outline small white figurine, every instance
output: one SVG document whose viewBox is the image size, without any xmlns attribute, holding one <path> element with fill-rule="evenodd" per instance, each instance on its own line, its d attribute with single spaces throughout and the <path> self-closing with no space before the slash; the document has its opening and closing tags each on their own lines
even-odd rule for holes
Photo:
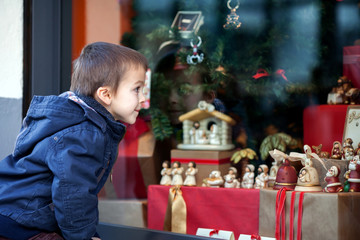
<svg viewBox="0 0 360 240">
<path fill-rule="evenodd" d="M 202 129 L 198 129 L 196 132 L 196 143 L 199 144 L 208 144 L 209 142 L 209 140 L 206 134 L 206 131 Z"/>
<path fill-rule="evenodd" d="M 172 170 L 171 169 L 170 162 L 168 161 L 164 161 L 162 165 L 163 169 L 161 171 L 162 179 L 161 177 L 160 185 L 171 185 L 172 180 L 171 178 L 171 174 Z"/>
<path fill-rule="evenodd" d="M 248 164 L 245 169 L 245 174 L 244 174 L 242 179 L 241 186 L 243 188 L 249 188 L 247 189 L 253 188 L 254 180 L 254 172 L 255 168 L 254 165 L 250 164 Z"/>
<path fill-rule="evenodd" d="M 264 164 L 261 164 L 258 169 L 258 175 L 255 179 L 254 189 L 255 188 L 257 189 L 264 188 L 268 187 L 268 182 L 269 178 L 268 171 L 268 166 Z"/>
<path fill-rule="evenodd" d="M 354 149 L 349 147 L 347 148 L 343 148 L 343 152 L 344 154 L 342 160 L 344 160 L 351 161 L 354 157 Z"/>
<path fill-rule="evenodd" d="M 273 187 L 275 184 L 276 179 L 278 170 L 284 161 L 287 156 L 287 155 L 280 151 L 276 149 L 269 151 L 269 153 L 274 160 L 272 163 L 272 167 L 270 168 L 269 175 L 268 187 Z"/>
<path fill-rule="evenodd" d="M 196 120 L 193 124 L 193 125 L 189 132 L 190 134 L 190 142 L 191 144 L 195 144 L 197 141 L 197 130 L 199 129 L 200 125 L 201 124 L 197 121 Z"/>
<path fill-rule="evenodd" d="M 196 163 L 192 161 L 188 163 L 188 167 L 185 173 L 186 177 L 184 183 L 185 186 L 196 186 L 196 177 L 195 175 L 197 174 L 198 170 L 196 167 Z"/>
<path fill-rule="evenodd" d="M 222 177 L 221 176 L 221 172 L 218 170 L 214 170 L 209 174 L 209 178 L 207 178 L 203 179 L 203 183 L 202 186 L 207 187 L 217 187 L 217 188 L 223 185 L 224 183 L 224 181 Z"/>
<path fill-rule="evenodd" d="M 240 183 L 237 179 L 236 177 L 237 173 L 237 169 L 234 167 L 230 167 L 228 172 L 229 173 L 224 176 L 225 183 L 224 184 L 225 189 L 226 188 L 240 188 Z"/>
<path fill-rule="evenodd" d="M 208 126 L 209 126 L 210 133 L 209 136 L 209 143 L 213 145 L 217 145 L 221 144 L 220 140 L 219 129 L 216 123 L 214 122 L 210 122 Z"/>
<path fill-rule="evenodd" d="M 183 179 L 182 175 L 183 171 L 183 167 L 181 167 L 181 163 L 179 161 L 175 161 L 173 164 L 172 169 L 172 173 L 171 171 L 173 178 L 172 176 L 172 181 L 171 185 L 183 185 Z"/>
</svg>

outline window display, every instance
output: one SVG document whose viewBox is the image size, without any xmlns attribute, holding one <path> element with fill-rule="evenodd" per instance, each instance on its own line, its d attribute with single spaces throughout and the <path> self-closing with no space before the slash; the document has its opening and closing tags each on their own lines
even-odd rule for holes
<svg viewBox="0 0 360 240">
<path fill-rule="evenodd" d="M 210 189 L 219 190 L 259 191 L 261 195 L 268 188 L 294 190 L 297 184 L 302 186 L 301 191 L 315 190 L 329 192 L 336 186 L 336 193 L 344 183 L 344 191 L 354 185 L 353 177 L 345 178 L 352 151 L 344 151 L 342 134 L 346 108 L 343 104 L 358 103 L 356 51 L 354 47 L 360 37 L 358 26 L 360 20 L 358 0 L 340 1 L 261 0 L 257 1 L 231 0 L 226 1 L 206 0 L 162 0 L 156 3 L 143 0 L 133 0 L 133 9 L 136 13 L 132 19 L 133 30 L 123 35 L 121 44 L 135 48 L 146 55 L 151 73 L 151 103 L 149 108 L 141 110 L 141 118 L 146 124 L 152 137 L 152 144 L 138 145 L 139 149 L 148 148 L 148 156 L 154 169 L 147 168 L 143 161 L 140 167 L 142 176 L 150 176 L 157 181 L 147 181 L 143 188 L 143 193 L 150 188 L 166 188 L 170 185 L 182 185 L 181 189 L 202 195 Z M 290 152 L 301 153 L 301 157 L 294 160 Z M 132 161 L 143 158 L 139 155 L 131 154 Z M 130 163 L 125 171 L 124 175 L 131 175 Z M 141 181 L 140 175 L 136 175 L 136 182 Z M 125 187 L 132 192 L 131 183 Z M 304 144 L 309 154 L 303 153 Z M 169 174 L 172 163 L 173 175 Z M 354 139 L 354 146 L 360 144 Z M 141 196 L 149 197 L 147 192 Z M 154 205 L 154 196 L 150 196 Z M 259 232 L 247 232 L 254 235 Z"/>
</svg>

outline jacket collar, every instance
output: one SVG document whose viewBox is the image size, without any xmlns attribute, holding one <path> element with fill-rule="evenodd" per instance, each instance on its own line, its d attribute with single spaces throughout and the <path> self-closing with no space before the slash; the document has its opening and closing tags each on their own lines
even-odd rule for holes
<svg viewBox="0 0 360 240">
<path fill-rule="evenodd" d="M 106 122 L 114 134 L 115 134 L 122 139 L 124 135 L 126 130 L 126 126 L 123 123 L 116 121 L 109 111 L 107 111 L 105 107 L 104 107 L 97 101 L 92 97 L 90 96 L 81 95 L 77 95 L 80 99 L 86 103 L 90 109 L 86 110 L 84 114 L 92 118 L 96 124 L 97 123 L 102 129 L 104 131 L 106 130 L 106 126 L 102 123 L 104 118 Z M 97 117 L 94 117 L 94 114 L 103 116 L 101 120 Z"/>
</svg>

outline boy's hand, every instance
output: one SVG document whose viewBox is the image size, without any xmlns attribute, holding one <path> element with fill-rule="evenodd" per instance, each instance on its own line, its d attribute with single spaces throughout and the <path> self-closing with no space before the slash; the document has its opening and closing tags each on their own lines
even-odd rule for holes
<svg viewBox="0 0 360 240">
<path fill-rule="evenodd" d="M 92 240 L 102 240 L 100 238 L 96 237 L 92 237 Z"/>
</svg>

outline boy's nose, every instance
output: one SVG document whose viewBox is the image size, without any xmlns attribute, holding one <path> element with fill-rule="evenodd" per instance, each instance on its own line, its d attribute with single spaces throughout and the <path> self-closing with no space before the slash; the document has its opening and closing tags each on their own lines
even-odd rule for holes
<svg viewBox="0 0 360 240">
<path fill-rule="evenodd" d="M 145 102 L 145 98 L 146 100 L 145 95 L 143 91 L 140 91 L 139 98 L 139 102 L 141 103 Z"/>
<path fill-rule="evenodd" d="M 177 104 L 179 101 L 179 96 L 177 92 L 177 90 L 172 89 L 170 94 L 169 101 L 170 104 L 173 105 Z"/>
</svg>

